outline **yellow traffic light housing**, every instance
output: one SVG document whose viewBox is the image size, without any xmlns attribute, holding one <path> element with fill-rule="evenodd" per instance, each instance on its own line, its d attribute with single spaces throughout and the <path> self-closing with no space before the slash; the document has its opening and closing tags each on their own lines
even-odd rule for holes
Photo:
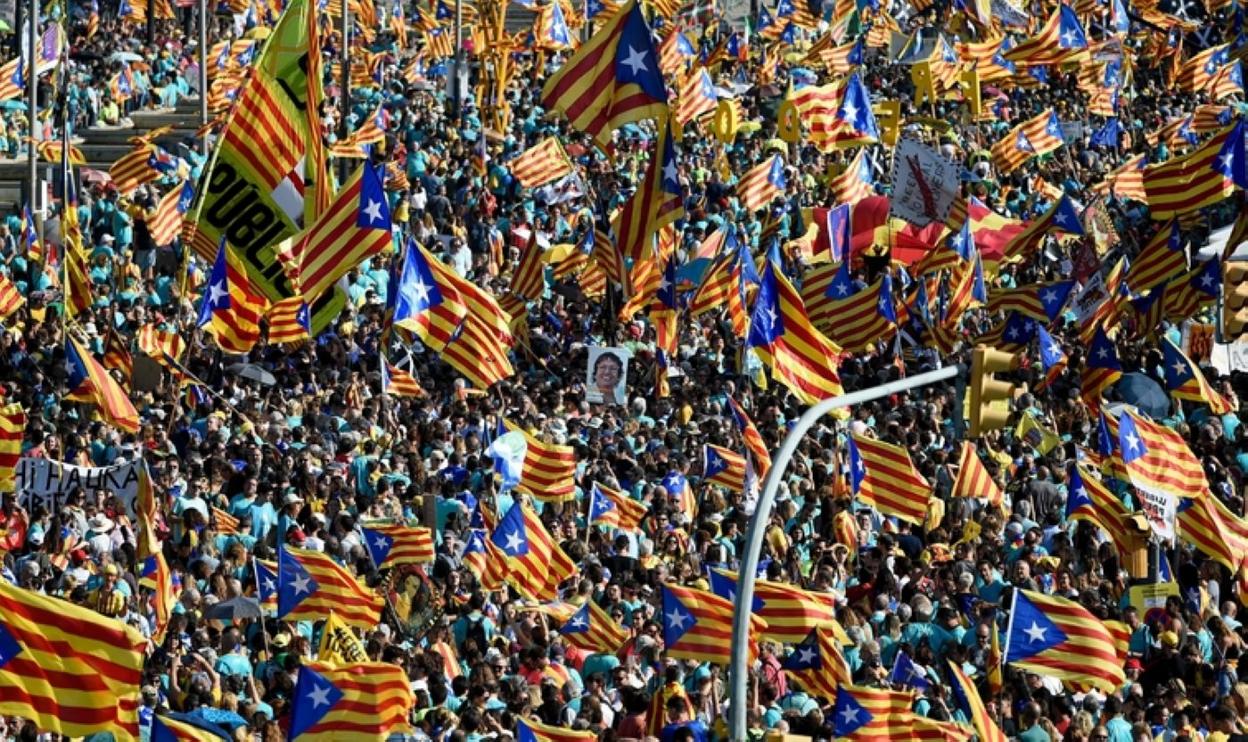
<svg viewBox="0 0 1248 742">
<path fill-rule="evenodd" d="M 1223 294 L 1221 318 L 1221 338 L 1223 343 L 1231 343 L 1237 341 L 1248 340 L 1248 261 L 1238 260 L 1229 260 L 1223 266 Z"/>
<path fill-rule="evenodd" d="M 1009 411 L 993 408 L 993 402 L 1010 399 L 1016 387 L 1011 383 L 994 379 L 992 374 L 1017 369 L 1021 353 L 1009 353 L 985 346 L 977 346 L 973 351 L 970 385 L 969 434 L 972 438 L 979 437 L 988 431 L 1004 427 L 1009 417 Z"/>
</svg>

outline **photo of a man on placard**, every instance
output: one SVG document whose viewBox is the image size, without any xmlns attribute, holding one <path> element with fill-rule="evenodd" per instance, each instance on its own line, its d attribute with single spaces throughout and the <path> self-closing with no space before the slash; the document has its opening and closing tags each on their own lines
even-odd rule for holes
<svg viewBox="0 0 1248 742">
<path fill-rule="evenodd" d="M 587 368 L 586 399 L 592 403 L 615 405 L 622 404 L 626 397 L 627 371 L 629 353 L 626 349 L 620 348 L 592 347 L 589 351 Z"/>
</svg>

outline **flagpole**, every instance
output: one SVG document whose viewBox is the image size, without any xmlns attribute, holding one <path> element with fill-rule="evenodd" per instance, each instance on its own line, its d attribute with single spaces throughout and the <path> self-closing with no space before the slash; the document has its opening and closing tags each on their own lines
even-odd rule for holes
<svg viewBox="0 0 1248 742">
<path fill-rule="evenodd" d="M 1009 619 L 1007 623 L 1006 642 L 999 659 L 1002 672 L 1004 674 L 1005 660 L 1009 653 L 1009 648 L 1012 636 L 1012 629 L 1016 614 L 1017 599 L 1019 594 L 1018 588 L 1015 588 L 1012 593 L 1010 613 Z M 996 631 L 996 623 L 994 618 L 993 626 L 993 630 Z"/>
<path fill-rule="evenodd" d="M 205 127 L 209 122 L 208 100 L 207 63 L 207 34 L 208 12 L 207 0 L 199 0 L 198 8 L 199 12 L 199 27 L 198 32 L 199 54 L 198 59 L 199 69 L 198 73 L 200 121 L 201 127 Z M 209 154 L 208 134 L 206 132 L 201 139 L 201 153 L 206 159 Z"/>
<path fill-rule="evenodd" d="M 341 0 L 341 34 L 340 107 L 339 140 L 345 140 L 348 136 L 348 118 L 350 111 L 350 50 L 348 41 L 350 28 L 349 17 L 348 0 Z M 339 158 L 339 183 L 345 182 L 349 176 L 349 166 L 347 158 Z"/>
<path fill-rule="evenodd" d="M 28 154 L 28 181 L 29 185 L 28 202 L 33 220 L 39 211 L 39 205 L 37 200 L 38 180 L 37 166 L 38 160 L 37 143 L 35 135 L 38 113 L 36 60 L 36 51 L 39 45 L 38 26 L 39 11 L 36 0 L 28 0 L 27 10 L 28 36 L 28 49 L 25 55 L 19 55 L 19 63 L 25 63 L 27 74 L 28 132 L 30 140 Z M 40 271 L 46 263 L 46 247 L 40 261 Z M 20 56 L 25 56 L 26 60 L 20 60 Z M 20 28 L 18 32 L 20 39 Z"/>
</svg>

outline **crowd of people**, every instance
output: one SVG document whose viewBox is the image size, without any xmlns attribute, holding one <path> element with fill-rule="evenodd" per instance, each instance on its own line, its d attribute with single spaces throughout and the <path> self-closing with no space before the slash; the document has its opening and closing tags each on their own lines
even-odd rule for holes
<svg viewBox="0 0 1248 742">
<path fill-rule="evenodd" d="M 94 300 L 69 323 L 54 237 L 32 254 L 20 213 L 0 225 L 0 270 L 24 298 L 0 334 L 0 395 L 27 411 L 21 457 L 100 467 L 145 460 L 159 507 L 157 534 L 178 591 L 163 642 L 147 648 L 139 712 L 146 738 L 153 716 L 174 713 L 223 738 L 277 740 L 289 734 L 299 669 L 323 648 L 324 622 L 204 618 L 220 603 L 262 592 L 256 566 L 289 547 L 321 551 L 388 597 L 382 623 L 356 633 L 369 660 L 400 664 L 416 699 L 401 740 L 525 739 L 520 718 L 613 739 L 727 740 L 727 666 L 665 656 L 664 584 L 710 589 L 712 569 L 740 567 L 759 482 L 737 491 L 705 481 L 707 444 L 749 455 L 732 403 L 746 411 L 772 453 L 807 406 L 753 362 L 727 305 L 680 319 L 676 355 L 661 360 L 649 308 L 620 317 L 625 295 L 548 269 L 542 296 L 524 307 L 528 335 L 509 352 L 516 374 L 487 390 L 475 389 L 424 344 L 398 342 L 387 326 L 400 248 L 413 238 L 465 279 L 503 298 L 529 244 L 576 245 L 642 184 L 656 134 L 648 123 L 621 128 L 611 157 L 541 104 L 542 84 L 571 54 L 516 43 L 505 132 L 471 94 L 457 113 L 447 86 L 448 61 L 425 53 L 412 24 L 438 7 L 406 7 L 412 41 L 404 48 L 388 23 L 370 32 L 370 53 L 385 52 L 378 87 L 354 91 L 349 120 L 358 128 L 384 110 L 384 140 L 370 155 L 406 176 L 388 191 L 396 246 L 346 273 L 347 307 L 317 338 L 293 346 L 260 343 L 245 357 L 226 357 L 196 325 L 212 266 L 180 242 L 153 245 L 148 224 L 163 193 L 207 167 L 193 146 L 178 153 L 186 168 L 122 196 L 106 179 L 82 183 L 76 198 Z M 760 576 L 823 596 L 844 640 L 840 648 L 855 685 L 914 690 L 911 712 L 969 730 L 973 720 L 953 691 L 949 662 L 970 676 L 1002 733 L 1029 742 L 1231 742 L 1248 736 L 1248 684 L 1237 677 L 1245 638 L 1237 573 L 1183 539 L 1158 545 L 1141 572 L 1093 522 L 1068 518 L 1073 463 L 1098 450 L 1098 410 L 1080 399 L 1088 344 L 1070 308 L 1047 329 L 1070 362 L 1047 380 L 1037 357 L 1005 377 L 1028 386 L 1010 401 L 1010 424 L 977 440 L 983 462 L 1005 499 L 955 498 L 964 411 L 955 381 L 894 394 L 827 418 L 803 439 L 782 480 L 763 546 Z M 747 52 L 714 62 L 714 84 L 738 101 L 743 130 L 723 147 L 705 121 L 683 127 L 676 161 L 685 214 L 673 231 L 683 297 L 697 289 L 708 237 L 732 228 L 756 259 L 778 238 L 786 269 L 799 280 L 816 256 L 800 244 L 811 208 L 836 206 L 835 181 L 857 150 L 822 151 L 807 140 L 785 148 L 786 188 L 765 209 L 747 210 L 737 189 L 743 174 L 777 150 L 777 107 L 789 90 L 817 79 L 805 52 L 827 32 L 846 44 L 895 18 L 896 32 L 863 49 L 858 71 L 873 101 L 899 100 L 902 128 L 958 164 L 962 195 L 1007 218 L 1038 220 L 1061 198 L 1101 208 L 1116 236 L 1097 271 L 1137 257 L 1163 226 L 1140 200 L 1097 187 L 1135 155 L 1162 162 L 1193 146 L 1153 132 L 1214 102 L 1206 91 L 1176 90 L 1172 78 L 1183 60 L 1223 43 L 1242 51 L 1242 7 L 1210 2 L 1192 18 L 1133 2 L 1122 45 L 1121 140 L 1105 145 L 1077 64 L 1051 68 L 1046 78 L 984 87 L 993 115 L 975 121 L 956 97 L 914 105 L 915 82 L 896 39 L 940 37 L 955 46 L 984 40 L 962 3 L 893 2 L 859 5 L 846 25 L 841 2 L 813 9 L 820 25 L 789 40 L 740 33 Z M 143 580 L 135 515 L 112 491 L 87 487 L 66 492 L 62 502 L 32 506 L 15 491 L 2 495 L 4 580 L 123 621 L 151 638 L 156 632 L 151 586 Z M 118 124 L 134 109 L 169 105 L 198 87 L 190 8 L 148 30 L 94 3 L 69 6 L 68 100 L 75 127 Z M 1098 618 L 1127 625 L 1120 688 L 1090 688 L 1004 663 L 999 645 L 1020 589 L 1073 599 Z M 101 357 L 117 339 L 139 357 L 138 330 L 153 324 L 186 340 L 181 364 L 205 384 L 188 390 L 167 367 L 142 384 L 117 372 L 141 417 L 138 433 L 120 432 L 68 391 L 64 345 L 70 333 Z M 576 567 L 554 603 L 537 603 L 508 584 L 490 591 L 468 547 L 490 521 L 525 500 Z M 1158 420 L 1184 438 L 1218 500 L 1236 517 L 1245 512 L 1248 441 L 1238 410 L 1244 375 L 1202 369 L 1231 410 L 1217 415 L 1201 402 L 1173 400 Z M 796 644 L 762 639 L 749 671 L 748 733 L 835 739 L 834 701 L 789 671 Z M 968 311 L 947 348 L 888 339 L 838 359 L 840 383 L 850 392 L 969 359 L 974 340 L 1004 318 L 990 301 Z M 929 519 L 910 524 L 855 499 L 846 444 L 852 432 L 901 445 L 932 490 Z M 490 447 L 504 419 L 575 454 L 574 496 L 556 503 L 503 488 Z M 1015 125 L 1051 107 L 1080 128 L 1060 149 L 1004 174 L 987 150 Z M 379 519 L 431 527 L 436 557 L 421 569 L 377 571 L 358 527 Z M 1041 249 L 986 273 L 988 294 L 1070 276 L 1082 239 L 1045 235 Z M 1215 319 L 1208 303 L 1189 316 L 1116 337 L 1122 370 L 1165 382 L 1159 346 Z M 522 188 L 508 163 L 550 135 L 561 139 L 578 173 L 557 187 Z M 593 601 L 626 633 L 616 653 L 588 653 L 561 633 L 573 611 Z M 590 525 L 589 497 L 596 484 L 624 492 L 645 511 L 636 530 Z M 1184 216 L 1178 227 L 1191 257 L 1243 207 L 1239 196 Z M 729 30 L 696 8 L 668 19 L 706 58 Z M 891 232 L 852 258 L 854 284 L 866 288 L 886 263 Z M 420 381 L 423 397 L 382 394 L 382 352 Z M 209 43 L 244 37 L 257 22 L 256 3 L 215 25 Z M 1112 38 L 1109 5 L 1077 3 L 1090 38 Z M 873 195 L 890 195 L 887 145 L 868 144 Z M 44 739 L 31 721 L 0 716 L 0 740 Z M 5 154 L 21 153 L 22 110 L 4 111 Z M 1143 499 L 1128 484 L 1105 477 L 1125 509 L 1139 512 Z M 327 144 L 340 134 L 332 94 L 322 123 Z M 1020 10 L 1041 26 L 1056 6 L 1034 1 Z M 1156 603 L 1139 605 L 1130 588 L 1161 584 Z M 919 670 L 921 685 L 893 672 L 901 656 Z M 131 92 L 119 95 L 115 80 L 124 67 L 135 75 Z M 1166 18 L 1178 49 L 1156 45 Z M 336 53 L 331 35 L 325 49 L 327 77 Z M 139 65 L 110 55 L 132 49 Z M 473 165 L 483 137 L 487 163 Z"/>
</svg>

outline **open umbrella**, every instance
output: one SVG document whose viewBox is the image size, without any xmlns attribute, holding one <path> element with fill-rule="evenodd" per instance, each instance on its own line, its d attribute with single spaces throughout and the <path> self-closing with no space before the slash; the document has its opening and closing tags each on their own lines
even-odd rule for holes
<svg viewBox="0 0 1248 742">
<path fill-rule="evenodd" d="M 142 61 L 144 58 L 140 55 L 132 52 L 124 51 L 121 51 L 112 53 L 107 59 L 111 62 L 129 63 Z"/>
<path fill-rule="evenodd" d="M 203 615 L 206 620 L 218 620 L 226 622 L 248 619 L 257 619 L 263 616 L 259 602 L 253 598 L 240 596 L 216 604 L 208 608 Z"/>
<path fill-rule="evenodd" d="M 1124 374 L 1115 386 L 1118 396 L 1124 401 L 1135 406 L 1141 411 L 1156 419 L 1166 418 L 1170 413 L 1171 401 L 1169 396 L 1165 390 L 1157 381 L 1143 373 L 1134 372 Z"/>
<path fill-rule="evenodd" d="M 230 366 L 228 370 L 235 373 L 241 378 L 254 381 L 260 384 L 268 386 L 272 386 L 276 384 L 276 379 L 273 375 L 256 364 L 248 363 L 242 363 Z"/>
</svg>

